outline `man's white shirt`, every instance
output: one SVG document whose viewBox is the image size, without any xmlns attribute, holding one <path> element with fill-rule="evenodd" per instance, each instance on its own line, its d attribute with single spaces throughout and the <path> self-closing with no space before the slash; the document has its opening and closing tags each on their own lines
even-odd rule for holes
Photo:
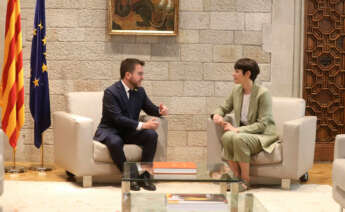
<svg viewBox="0 0 345 212">
<path fill-rule="evenodd" d="M 241 114 L 241 122 L 245 125 L 249 124 L 248 123 L 248 122 L 247 118 L 249 109 L 250 99 L 251 94 L 244 94 L 243 97 L 242 105 Z"/>
</svg>

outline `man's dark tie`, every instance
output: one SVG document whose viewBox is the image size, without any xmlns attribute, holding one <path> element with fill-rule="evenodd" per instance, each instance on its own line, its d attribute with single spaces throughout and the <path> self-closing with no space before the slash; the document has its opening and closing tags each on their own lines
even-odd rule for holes
<svg viewBox="0 0 345 212">
<path fill-rule="evenodd" d="M 134 95 L 135 91 L 133 90 L 129 90 L 129 101 L 133 101 L 134 99 Z"/>
<path fill-rule="evenodd" d="M 135 91 L 133 90 L 129 90 L 129 101 L 128 103 L 130 111 L 130 115 L 133 119 L 134 115 L 134 99 Z"/>
</svg>

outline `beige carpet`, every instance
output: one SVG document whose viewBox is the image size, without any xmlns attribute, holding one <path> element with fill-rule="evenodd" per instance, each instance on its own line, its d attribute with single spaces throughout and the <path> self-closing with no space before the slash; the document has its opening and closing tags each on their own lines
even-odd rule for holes
<svg viewBox="0 0 345 212">
<path fill-rule="evenodd" d="M 60 212 L 80 211 L 87 212 L 91 211 L 104 212 L 114 212 L 121 211 L 120 194 L 121 190 L 119 186 L 106 185 L 89 188 L 82 188 L 78 185 L 68 182 L 42 182 L 20 181 L 5 181 L 4 193 L 0 198 L 0 204 L 3 212 L 39 212 L 43 211 L 48 212 Z M 254 189 L 250 190 L 262 203 L 268 211 L 277 212 L 299 212 L 303 211 L 308 212 L 335 212 L 339 211 L 339 207 L 332 199 L 331 187 L 327 185 L 293 185 L 291 191 L 286 191 L 282 190 L 278 187 L 267 187 Z M 158 192 L 212 193 L 218 192 L 219 187 L 214 184 L 184 183 L 163 183 L 158 185 Z"/>
</svg>

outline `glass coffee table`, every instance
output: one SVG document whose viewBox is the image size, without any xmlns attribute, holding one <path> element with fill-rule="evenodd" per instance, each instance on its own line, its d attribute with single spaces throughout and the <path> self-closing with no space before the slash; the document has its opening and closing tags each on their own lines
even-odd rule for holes
<svg viewBox="0 0 345 212">
<path fill-rule="evenodd" d="M 121 180 L 122 194 L 122 212 L 133 211 L 167 211 L 166 202 L 165 198 L 166 194 L 155 191 L 151 192 L 131 192 L 130 187 L 130 182 L 143 182 L 144 179 L 137 177 L 133 177 L 131 174 L 131 167 L 137 166 L 139 171 L 148 171 L 153 175 L 153 179 L 145 179 L 152 183 L 163 182 L 173 182 L 177 183 L 179 182 L 190 183 L 194 182 L 205 183 L 215 183 L 219 184 L 219 193 L 220 193 L 226 196 L 229 204 L 229 211 L 235 212 L 240 211 L 265 211 L 261 203 L 251 194 L 239 194 L 239 183 L 242 181 L 224 177 L 224 174 L 227 172 L 225 164 L 218 164 L 211 168 L 211 172 L 207 167 L 207 163 L 196 163 L 197 167 L 196 172 L 193 177 L 181 175 L 174 177 L 178 175 L 172 175 L 172 177 L 166 178 L 160 178 L 153 174 L 153 163 L 148 163 L 144 162 L 136 163 L 126 162 L 124 165 L 124 172 Z M 230 187 L 231 192 L 227 192 L 228 183 Z M 243 206 L 239 207 L 239 203 L 244 202 Z M 178 193 L 186 193 L 185 191 Z"/>
</svg>

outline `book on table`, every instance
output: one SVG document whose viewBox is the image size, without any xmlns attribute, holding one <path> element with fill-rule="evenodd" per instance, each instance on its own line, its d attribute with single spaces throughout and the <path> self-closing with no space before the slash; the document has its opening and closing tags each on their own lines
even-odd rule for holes
<svg viewBox="0 0 345 212">
<path fill-rule="evenodd" d="M 169 179 L 177 179 L 181 180 L 186 179 L 184 180 L 193 179 L 197 179 L 197 175 L 195 173 L 189 174 L 175 174 L 171 173 L 163 174 L 161 173 L 157 174 L 157 173 L 153 175 L 154 180 L 155 179 L 159 179 L 157 180 L 162 179 L 160 180 Z"/>
<path fill-rule="evenodd" d="M 180 211 L 181 210 L 204 211 L 224 211 L 228 210 L 228 202 L 226 198 L 223 194 L 174 194 L 168 193 L 170 194 L 166 194 L 166 198 L 167 206 L 168 211 L 176 210 Z"/>
<path fill-rule="evenodd" d="M 153 162 L 153 173 L 156 174 L 196 174 L 197 172 L 197 167 L 195 163 L 193 162 Z"/>
</svg>

